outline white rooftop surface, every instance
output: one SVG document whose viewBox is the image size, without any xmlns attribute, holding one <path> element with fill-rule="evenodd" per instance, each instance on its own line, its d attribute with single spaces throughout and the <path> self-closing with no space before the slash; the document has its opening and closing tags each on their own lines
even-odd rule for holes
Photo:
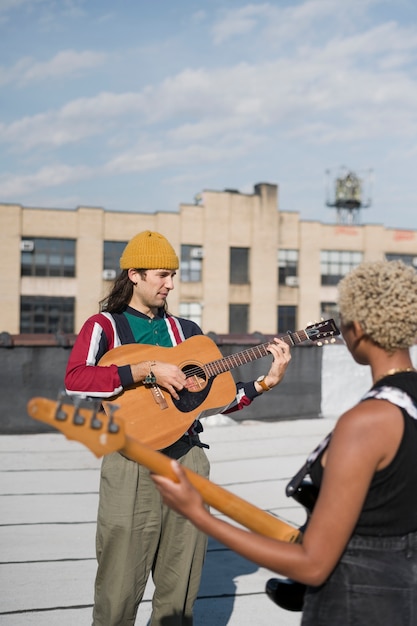
<svg viewBox="0 0 417 626">
<path fill-rule="evenodd" d="M 95 526 L 98 497 L 100 460 L 80 443 L 68 440 L 60 433 L 49 434 L 0 436 L 0 585 L 0 625 L 8 626 L 89 626 L 91 619 L 95 570 Z M 210 445 L 211 480 L 255 505 L 298 527 L 305 522 L 305 513 L 301 506 L 284 495 L 286 482 L 301 467 L 307 456 L 334 425 L 334 420 L 324 419 L 296 420 L 270 423 L 253 421 L 236 422 L 219 416 L 207 419 L 202 440 Z M 195 606 L 194 626 L 268 626 L 274 624 L 294 626 L 300 623 L 300 614 L 288 612 L 274 605 L 264 592 L 266 582 L 273 574 L 243 559 L 210 539 L 199 596 Z M 146 626 L 151 612 L 152 581 L 150 581 L 136 620 L 136 626 Z"/>
</svg>

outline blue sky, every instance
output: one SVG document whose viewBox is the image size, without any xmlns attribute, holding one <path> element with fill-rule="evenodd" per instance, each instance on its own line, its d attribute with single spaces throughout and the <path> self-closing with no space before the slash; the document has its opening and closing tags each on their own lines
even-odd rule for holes
<svg viewBox="0 0 417 626">
<path fill-rule="evenodd" d="M 319 0 L 271 1 L 205 0 L 0 0 L 0 202 L 55 208 L 98 206 L 117 211 L 176 211 L 181 202 L 192 203 L 197 192 L 233 188 L 249 194 L 257 182 L 278 183 L 281 210 L 298 211 L 303 220 L 335 221 L 335 210 L 326 207 L 326 199 L 333 196 L 332 180 L 344 166 L 363 178 L 366 198 L 371 195 L 372 205 L 361 212 L 361 222 L 416 229 L 417 219 L 417 5 L 415 0 Z"/>
</svg>

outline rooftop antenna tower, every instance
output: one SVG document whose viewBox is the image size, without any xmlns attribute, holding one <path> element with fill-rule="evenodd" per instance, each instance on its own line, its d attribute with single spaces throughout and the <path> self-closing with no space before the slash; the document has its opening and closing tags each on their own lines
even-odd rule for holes
<svg viewBox="0 0 417 626">
<path fill-rule="evenodd" d="M 326 170 L 326 205 L 331 208 L 335 208 L 337 212 L 337 224 L 360 224 L 360 209 L 367 208 L 371 205 L 371 184 L 372 170 L 367 170 L 362 177 L 343 166 L 335 177 L 333 173 L 333 194 L 330 193 L 330 181 L 332 174 L 331 170 Z M 367 198 L 364 200 L 365 193 L 367 193 Z"/>
</svg>

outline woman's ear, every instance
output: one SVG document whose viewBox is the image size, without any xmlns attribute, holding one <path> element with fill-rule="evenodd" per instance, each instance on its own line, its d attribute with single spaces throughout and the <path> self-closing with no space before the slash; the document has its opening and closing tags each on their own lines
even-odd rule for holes
<svg viewBox="0 0 417 626">
<path fill-rule="evenodd" d="M 355 344 L 355 346 L 358 346 L 361 342 L 364 339 L 368 336 L 364 330 L 361 323 L 356 321 L 352 322 L 352 334 Z"/>
<path fill-rule="evenodd" d="M 354 336 L 357 340 L 363 338 L 366 334 L 360 322 L 359 322 L 355 320 L 355 321 L 352 322 L 352 327 Z"/>
</svg>

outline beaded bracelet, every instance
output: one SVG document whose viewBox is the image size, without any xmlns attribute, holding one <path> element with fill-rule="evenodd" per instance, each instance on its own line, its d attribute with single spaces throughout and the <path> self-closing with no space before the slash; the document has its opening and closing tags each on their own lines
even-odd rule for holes
<svg viewBox="0 0 417 626">
<path fill-rule="evenodd" d="M 151 385 L 156 383 L 156 378 L 155 374 L 152 371 L 152 367 L 156 365 L 156 361 L 151 361 L 153 362 L 149 362 L 149 371 L 144 380 L 144 384 Z"/>
</svg>

